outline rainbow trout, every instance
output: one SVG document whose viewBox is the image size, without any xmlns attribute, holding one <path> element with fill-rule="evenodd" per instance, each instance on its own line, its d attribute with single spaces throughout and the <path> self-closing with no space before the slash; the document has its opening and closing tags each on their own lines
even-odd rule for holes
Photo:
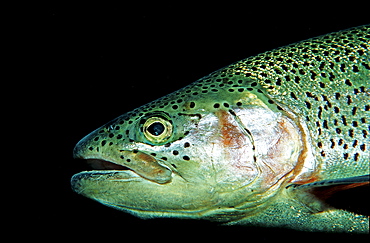
<svg viewBox="0 0 370 243">
<path fill-rule="evenodd" d="M 143 218 L 168 217 L 215 220 L 226 223 L 266 227 L 285 227 L 305 231 L 354 232 L 365 233 L 369 231 L 369 217 L 365 214 L 334 206 L 328 200 L 340 192 L 362 188 L 368 189 L 369 182 L 370 112 L 370 24 L 310 39 L 263 53 L 229 65 L 177 91 L 122 115 L 84 137 L 74 148 L 74 157 L 85 160 L 94 170 L 81 172 L 72 177 L 71 182 L 74 191 L 101 203 Z"/>
</svg>

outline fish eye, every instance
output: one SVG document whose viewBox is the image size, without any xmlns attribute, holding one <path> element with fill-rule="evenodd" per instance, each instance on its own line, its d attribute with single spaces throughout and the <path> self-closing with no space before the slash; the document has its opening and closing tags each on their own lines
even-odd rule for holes
<svg viewBox="0 0 370 243">
<path fill-rule="evenodd" d="M 165 128 L 163 124 L 159 122 L 155 122 L 153 123 L 149 126 L 148 126 L 147 130 L 151 135 L 155 136 L 159 136 L 164 132 Z"/>
<path fill-rule="evenodd" d="M 172 134 L 172 129 L 173 131 L 172 125 L 169 121 L 161 117 L 149 117 L 145 122 L 143 126 L 143 132 L 146 138 L 147 139 L 151 142 L 156 143 L 161 143 L 165 142 L 169 139 Z"/>
</svg>

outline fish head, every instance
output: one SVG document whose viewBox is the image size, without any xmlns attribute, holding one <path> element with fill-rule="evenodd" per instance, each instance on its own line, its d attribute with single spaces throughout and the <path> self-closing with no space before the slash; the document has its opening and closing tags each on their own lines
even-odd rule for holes
<svg viewBox="0 0 370 243">
<path fill-rule="evenodd" d="M 122 115 L 83 138 L 74 148 L 74 157 L 86 160 L 94 170 L 81 172 L 73 176 L 71 181 L 73 190 L 78 193 L 107 205 L 130 213 L 143 218 L 160 217 L 211 218 L 215 220 L 228 221 L 245 213 L 243 209 L 252 208 L 268 199 L 260 195 L 277 186 L 280 179 L 292 171 L 300 149 L 300 143 L 297 142 L 298 132 L 283 141 L 292 143 L 288 152 L 276 149 L 276 144 L 283 139 L 278 131 L 282 117 L 275 111 L 270 109 L 257 95 L 247 92 L 232 96 L 220 93 L 204 94 L 201 88 L 192 86 L 169 95 Z M 276 173 L 267 180 L 264 165 L 269 160 L 268 151 L 272 150 L 288 158 L 283 163 L 279 162 L 279 166 L 283 165 L 283 169 L 276 169 Z M 274 137 L 268 137 L 269 133 L 273 133 Z M 261 155 L 266 160 L 262 162 Z"/>
</svg>

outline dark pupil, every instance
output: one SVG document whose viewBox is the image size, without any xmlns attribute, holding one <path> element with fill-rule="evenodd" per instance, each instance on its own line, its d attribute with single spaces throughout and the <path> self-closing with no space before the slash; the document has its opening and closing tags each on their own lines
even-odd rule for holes
<svg viewBox="0 0 370 243">
<path fill-rule="evenodd" d="M 165 129 L 164 125 L 162 123 L 158 122 L 156 122 L 152 123 L 148 128 L 147 131 L 150 133 L 155 136 L 160 136 L 158 135 L 162 134 Z"/>
</svg>

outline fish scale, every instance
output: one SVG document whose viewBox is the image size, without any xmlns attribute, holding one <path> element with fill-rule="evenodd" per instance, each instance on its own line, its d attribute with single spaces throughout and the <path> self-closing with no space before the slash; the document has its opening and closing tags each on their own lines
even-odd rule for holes
<svg viewBox="0 0 370 243">
<path fill-rule="evenodd" d="M 109 206 L 128 212 L 143 218 L 162 217 L 172 217 L 206 219 L 238 224 L 295 228 L 300 230 L 368 233 L 368 217 L 327 205 L 327 200 L 334 192 L 368 184 L 369 173 L 370 67 L 370 25 L 366 25 L 310 39 L 247 58 L 216 71 L 181 89 L 122 115 L 84 137 L 74 148 L 74 157 L 86 160 L 96 170 L 82 172 L 73 176 L 71 182 L 75 191 Z M 273 216 L 279 213 L 279 221 Z"/>
<path fill-rule="evenodd" d="M 368 135 L 370 114 L 369 109 L 370 78 L 363 79 L 370 76 L 370 26 L 365 26 L 356 29 L 339 32 L 290 45 L 246 59 L 229 66 L 225 69 L 216 72 L 208 78 L 198 81 L 206 84 L 209 79 L 225 79 L 229 81 L 225 84 L 230 87 L 237 86 L 245 86 L 256 89 L 253 80 L 265 89 L 258 89 L 277 103 L 288 104 L 291 109 L 300 114 L 304 115 L 311 134 L 318 158 L 323 166 L 322 177 L 327 178 L 339 178 L 345 176 L 361 175 L 365 169 L 369 170 L 369 152 L 367 148 L 370 140 Z M 241 84 L 235 80 L 243 80 Z M 353 112 L 354 108 L 360 112 Z M 234 80 L 231 84 L 230 80 Z"/>
</svg>

